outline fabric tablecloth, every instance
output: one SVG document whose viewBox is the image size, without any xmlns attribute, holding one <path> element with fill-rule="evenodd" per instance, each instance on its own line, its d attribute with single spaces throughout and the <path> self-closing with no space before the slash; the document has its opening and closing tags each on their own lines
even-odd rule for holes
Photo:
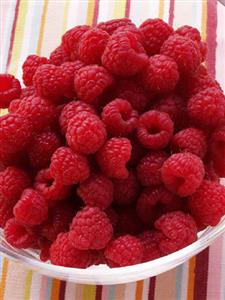
<svg viewBox="0 0 225 300">
<path fill-rule="evenodd" d="M 21 78 L 21 65 L 27 54 L 36 53 L 43 56 L 49 56 L 50 50 L 60 44 L 60 37 L 65 30 L 78 24 L 95 24 L 100 21 L 128 16 L 138 25 L 147 18 L 160 17 L 177 27 L 183 24 L 189 24 L 198 27 L 209 48 L 206 64 L 212 73 L 225 88 L 225 76 L 224 58 L 225 52 L 225 8 L 214 0 L 172 0 L 168 1 L 164 0 L 69 0 L 65 1 L 57 0 L 12 0 L 0 0 L 0 37 L 0 72 L 9 72 Z M 42 300 L 46 299 L 57 300 L 98 300 L 102 299 L 107 300 L 176 300 L 220 300 L 225 299 L 225 235 L 217 240 L 212 246 L 177 268 L 153 278 L 133 283 L 108 286 L 96 286 L 76 284 L 48 278 L 30 270 L 19 264 L 0 257 L 0 300 Z"/>
</svg>

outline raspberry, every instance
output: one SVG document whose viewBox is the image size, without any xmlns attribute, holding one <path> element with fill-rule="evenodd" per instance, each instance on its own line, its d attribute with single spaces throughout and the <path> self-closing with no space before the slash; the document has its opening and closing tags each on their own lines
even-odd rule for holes
<svg viewBox="0 0 225 300">
<path fill-rule="evenodd" d="M 59 46 L 51 52 L 50 57 L 50 63 L 54 65 L 58 66 L 66 62 L 69 62 L 70 60 L 70 55 L 61 44 L 60 46 Z"/>
<path fill-rule="evenodd" d="M 41 246 L 40 256 L 40 260 L 44 262 L 47 262 L 50 258 L 50 248 L 52 244 L 51 242 L 47 241 L 45 241 Z"/>
<path fill-rule="evenodd" d="M 34 245 L 37 238 L 35 235 L 35 234 L 30 231 L 25 227 L 19 224 L 15 219 L 16 218 L 12 218 L 8 220 L 5 226 L 4 231 L 5 238 L 6 240 L 10 245 L 19 249 L 24 248 L 28 248 L 33 246 Z"/>
<path fill-rule="evenodd" d="M 126 164 L 129 160 L 131 156 L 131 148 L 132 150 L 131 144 L 129 140 L 125 138 L 113 138 L 109 140 L 108 140 L 102 148 L 98 151 L 97 156 L 97 160 L 100 167 L 103 172 L 104 173 L 109 177 L 117 178 L 120 179 L 124 179 L 128 177 L 129 173 L 127 169 L 126 168 Z"/>
<path fill-rule="evenodd" d="M 47 64 L 39 67 L 38 68 L 33 78 L 34 87 L 35 87 L 37 94 L 44 98 L 51 99 L 51 101 L 56 103 L 60 100 L 59 99 L 63 94 L 65 90 L 64 79 L 65 76 L 61 68 L 51 64 Z"/>
<path fill-rule="evenodd" d="M 82 35 L 90 29 L 90 26 L 84 25 L 80 25 L 82 26 L 76 26 L 73 28 L 67 31 L 62 37 L 62 46 L 64 47 L 67 52 L 69 52 L 72 60 L 76 60 L 78 55 L 77 51 L 78 51 L 79 40 L 81 39 Z"/>
<path fill-rule="evenodd" d="M 151 57 L 150 57 L 147 65 L 144 69 L 141 75 L 142 80 L 145 86 L 150 92 L 159 93 L 165 93 L 173 91 L 178 81 L 179 77 L 179 75 L 177 65 L 175 61 L 171 58 L 164 55 L 155 55 Z"/>
<path fill-rule="evenodd" d="M 199 43 L 201 41 L 201 37 L 200 33 L 198 29 L 188 25 L 184 25 L 184 26 L 179 27 L 174 33 L 188 38 Z"/>
<path fill-rule="evenodd" d="M 70 185 L 75 184 L 81 181 L 83 181 L 89 177 L 89 171 L 90 173 L 88 162 L 86 158 L 82 155 L 73 152 L 70 148 L 66 147 L 59 147 L 54 153 L 51 158 L 50 171 L 51 176 L 57 181 L 60 182 L 64 185 Z"/>
<path fill-rule="evenodd" d="M 179 196 L 184 197 L 188 196 L 194 193 L 200 185 L 203 179 L 205 174 L 204 167 L 202 160 L 197 156 L 193 154 L 189 153 L 177 153 L 179 154 L 174 154 L 169 157 L 163 164 L 161 171 L 162 179 L 165 185 L 168 189 L 174 193 L 178 194 Z"/>
<path fill-rule="evenodd" d="M 112 35 L 114 31 L 116 31 L 118 28 L 123 27 L 129 26 L 133 24 L 131 20 L 127 18 L 122 18 L 120 19 L 115 19 L 104 22 L 99 23 L 97 26 L 97 28 L 107 32 L 108 34 Z"/>
<path fill-rule="evenodd" d="M 11 166 L 12 167 L 7 167 L 4 171 L 0 172 L 0 202 L 4 202 L 8 204 L 15 204 L 19 199 L 23 190 L 29 186 L 30 184 L 30 180 L 27 174 L 22 170 Z"/>
<path fill-rule="evenodd" d="M 213 162 L 214 169 L 215 169 L 219 176 L 224 177 L 225 175 L 225 164 L 224 160 L 225 154 L 225 126 L 223 126 L 218 128 L 213 132 L 213 133 L 211 137 L 209 146 L 210 148 L 210 152 Z"/>
<path fill-rule="evenodd" d="M 15 111 L 16 114 L 20 115 L 29 119 L 32 123 L 33 127 L 36 131 L 40 131 L 49 126 L 51 126 L 55 123 L 57 119 L 57 115 L 55 107 L 50 103 L 46 100 L 38 96 L 30 96 L 28 97 L 23 99 L 18 103 L 17 108 Z"/>
<path fill-rule="evenodd" d="M 201 61 L 201 56 L 199 48 L 197 43 L 187 37 L 176 34 L 170 36 L 164 43 L 161 48 L 160 53 L 170 57 L 174 59 L 176 62 L 178 66 L 180 73 L 187 74 L 191 74 L 195 72 L 199 66 Z"/>
<path fill-rule="evenodd" d="M 155 228 L 163 233 L 163 237 L 161 239 L 159 243 L 159 247 L 161 251 L 164 255 L 177 251 L 187 246 L 196 241 L 197 237 L 197 229 L 196 224 L 194 220 L 191 216 L 180 211 L 172 212 L 161 216 L 155 223 Z"/>
<path fill-rule="evenodd" d="M 35 90 L 34 86 L 27 86 L 29 87 L 22 88 L 20 96 L 20 100 L 21 99 L 31 96 L 35 94 Z"/>
<path fill-rule="evenodd" d="M 76 212 L 75 209 L 73 202 L 64 201 L 64 202 L 59 203 L 55 206 L 49 210 L 49 214 L 48 219 L 41 224 L 39 229 L 39 233 L 48 240 L 52 241 L 56 240 L 58 234 L 63 232 L 67 232 L 69 229 L 70 224 Z"/>
<path fill-rule="evenodd" d="M 190 196 L 188 201 L 191 212 L 195 219 L 199 222 L 206 225 L 216 226 L 219 222 L 221 218 L 225 213 L 225 187 L 216 182 L 211 182 L 207 180 L 204 180 L 198 190 L 194 194 Z"/>
<path fill-rule="evenodd" d="M 150 226 L 152 226 L 155 220 L 159 217 L 163 210 L 164 211 L 173 211 L 178 209 L 181 208 L 181 200 L 162 186 L 156 186 L 158 187 L 150 188 L 145 188 L 138 199 L 136 208 L 138 216 L 142 221 L 144 223 Z"/>
<path fill-rule="evenodd" d="M 113 233 L 113 229 L 111 224 L 106 214 L 97 207 L 86 207 L 79 211 L 74 218 L 71 225 L 69 235 L 69 239 L 74 247 L 81 250 L 96 249 L 103 249 L 108 243 L 112 237 Z"/>
<path fill-rule="evenodd" d="M 107 131 L 113 135 L 114 136 L 126 136 L 130 134 L 136 127 L 138 122 L 138 115 L 137 111 L 133 110 L 133 109 L 130 103 L 126 100 L 120 99 L 118 98 L 112 101 L 103 108 L 102 116 L 102 120 L 105 124 L 107 128 Z"/>
<path fill-rule="evenodd" d="M 95 109 L 90 105 L 81 101 L 72 101 L 70 102 L 64 106 L 60 115 L 59 121 L 62 133 L 64 134 L 66 133 L 69 121 L 76 115 L 81 112 L 87 112 L 95 114 Z"/>
<path fill-rule="evenodd" d="M 33 168 L 40 169 L 48 167 L 51 159 L 52 154 L 55 152 L 58 147 L 60 147 L 61 143 L 60 137 L 55 133 L 51 131 L 45 131 L 34 136 L 34 137 L 27 150 L 30 162 Z"/>
<path fill-rule="evenodd" d="M 120 98 L 125 99 L 130 102 L 130 103 L 134 109 L 138 111 L 140 113 L 144 111 L 147 105 L 149 99 L 148 98 L 149 96 L 142 87 L 142 86 L 138 84 L 135 80 L 122 80 L 118 82 L 115 88 L 115 98 Z"/>
<path fill-rule="evenodd" d="M 99 207 L 100 209 L 104 209 L 108 207 L 112 203 L 113 199 L 113 186 L 112 182 L 108 178 L 101 174 L 92 174 L 88 179 L 81 183 L 80 184 L 77 190 L 77 193 L 81 198 L 85 204 L 85 205 L 95 207 Z"/>
<path fill-rule="evenodd" d="M 25 189 L 22 194 L 19 200 L 15 206 L 13 210 L 16 221 L 25 226 L 32 226 L 37 225 L 43 222 L 48 216 L 48 208 L 47 203 L 44 197 L 36 191 L 32 189 Z"/>
<path fill-rule="evenodd" d="M 163 255 L 160 250 L 158 245 L 162 237 L 162 235 L 160 232 L 153 230 L 149 230 L 143 232 L 138 236 L 142 243 L 144 251 L 143 252 L 143 257 L 142 262 L 145 262 L 153 260 L 163 256 Z"/>
<path fill-rule="evenodd" d="M 129 176 L 125 179 L 114 179 L 113 182 L 114 191 L 113 189 L 114 201 L 114 203 L 118 205 L 127 205 L 131 204 L 136 201 L 137 197 L 139 193 L 140 187 L 139 182 L 138 184 L 136 173 L 133 171 L 129 171 Z"/>
<path fill-rule="evenodd" d="M 171 144 L 171 148 L 173 152 L 189 152 L 203 158 L 206 152 L 207 148 L 207 144 L 206 137 L 203 131 L 199 129 L 193 128 L 187 128 L 175 134 L 172 140 Z"/>
<path fill-rule="evenodd" d="M 12 218 L 14 217 L 13 214 L 13 205 L 9 203 L 3 202 L 5 201 L 0 201 L 0 228 L 4 228 L 7 221 Z"/>
<path fill-rule="evenodd" d="M 160 151 L 158 152 L 152 152 L 143 157 L 137 166 L 137 173 L 138 179 L 141 183 L 144 186 L 148 186 L 161 184 L 162 180 L 160 171 L 162 166 L 164 162 L 168 157 L 168 155 L 164 152 Z"/>
<path fill-rule="evenodd" d="M 5 153 L 0 151 L 0 171 L 5 169 L 5 168 L 9 166 L 13 166 L 18 168 L 22 168 L 23 169 L 28 167 L 29 165 L 29 159 L 26 153 L 27 152 L 22 151 L 13 153 Z"/>
<path fill-rule="evenodd" d="M 13 75 L 7 74 L 0 74 L 0 108 L 8 108 L 10 103 L 12 100 L 20 97 L 21 89 L 20 83 Z"/>
<path fill-rule="evenodd" d="M 66 136 L 67 141 L 69 146 L 76 152 L 85 154 L 89 154 L 94 153 L 98 151 L 100 147 L 102 147 L 106 139 L 107 134 L 104 123 L 100 119 L 98 116 L 89 112 L 81 112 L 77 114 L 69 121 Z"/>
<path fill-rule="evenodd" d="M 48 202 L 50 206 L 53 206 L 59 201 L 65 200 L 69 195 L 70 193 L 70 188 L 71 187 L 62 185 L 62 183 L 55 180 L 53 178 L 50 174 L 50 173 L 49 169 L 44 169 L 40 171 L 39 171 L 35 179 L 34 187 L 37 191 L 41 193 Z"/>
<path fill-rule="evenodd" d="M 105 211 L 105 212 L 107 215 L 109 219 L 111 224 L 112 224 L 113 228 L 115 228 L 118 222 L 118 215 L 116 211 L 110 206 L 111 207 L 108 207 Z"/>
<path fill-rule="evenodd" d="M 107 263 L 110 267 L 123 267 L 141 263 L 143 256 L 143 247 L 141 241 L 137 238 L 131 235 L 123 235 L 112 241 L 107 247 L 104 253 Z"/>
<path fill-rule="evenodd" d="M 33 78 L 39 66 L 45 65 L 50 63 L 49 59 L 48 59 L 45 57 L 41 57 L 37 55 L 29 55 L 24 62 L 22 66 L 23 74 L 23 81 L 26 86 L 32 86 L 33 82 Z"/>
<path fill-rule="evenodd" d="M 84 63 L 89 64 L 100 64 L 101 62 L 101 56 L 106 46 L 107 42 L 109 38 L 109 34 L 105 31 L 102 30 L 98 28 L 93 28 L 83 34 L 79 42 L 78 49 L 78 55 L 81 61 L 82 60 Z"/>
<path fill-rule="evenodd" d="M 93 103 L 97 100 L 95 99 L 100 96 L 106 88 L 110 86 L 113 82 L 113 78 L 112 76 L 104 67 L 96 65 L 88 65 L 90 66 L 81 67 L 83 68 L 79 69 L 75 76 L 74 83 L 75 90 L 79 98 L 80 99 L 87 103 Z"/>
<path fill-rule="evenodd" d="M 211 181 L 214 181 L 219 183 L 220 179 L 215 169 L 213 162 L 212 161 L 204 165 L 205 169 L 205 175 L 204 179 Z"/>
<path fill-rule="evenodd" d="M 133 235 L 140 233 L 143 229 L 143 224 L 141 220 L 139 218 L 136 212 L 135 207 L 131 206 L 127 206 L 121 209 L 120 210 L 118 215 L 117 230 L 117 231 L 120 235 L 121 233 L 126 234 L 135 234 Z"/>
<path fill-rule="evenodd" d="M 136 166 L 139 162 L 146 154 L 148 152 L 139 142 L 136 136 L 135 134 L 130 140 L 132 147 L 131 160 L 130 158 L 129 165 L 136 167 Z"/>
<path fill-rule="evenodd" d="M 121 31 L 113 34 L 109 39 L 105 49 L 102 56 L 102 64 L 112 73 L 116 75 L 123 76 L 131 76 L 136 74 L 141 71 L 148 61 L 148 58 L 142 45 L 140 42 L 138 37 L 129 31 Z"/>
<path fill-rule="evenodd" d="M 192 120 L 201 126 L 206 127 L 204 126 L 214 127 L 219 125 L 224 122 L 225 112 L 225 97 L 219 89 L 213 88 L 209 88 L 202 91 L 195 95 L 189 100 L 188 105 L 188 112 Z"/>
<path fill-rule="evenodd" d="M 199 48 L 201 56 L 201 62 L 204 62 L 206 60 L 207 52 L 207 46 L 206 42 L 202 42 L 202 40 L 199 44 Z"/>
<path fill-rule="evenodd" d="M 150 149 L 156 150 L 164 148 L 169 142 L 172 137 L 173 133 L 173 123 L 171 119 L 167 113 L 160 112 L 154 110 L 146 112 L 140 116 L 138 125 L 137 130 L 137 136 L 142 145 L 147 148 Z"/>
<path fill-rule="evenodd" d="M 91 251 L 85 251 L 79 250 L 73 247 L 69 240 L 68 235 L 68 233 L 61 233 L 53 243 L 50 248 L 50 259 L 52 264 L 66 267 L 81 268 L 85 268 L 89 267 L 92 263 L 92 258 Z"/>
<path fill-rule="evenodd" d="M 144 36 L 144 45 L 145 49 L 149 56 L 159 53 L 160 49 L 162 45 L 168 38 L 173 32 L 173 28 L 165 22 L 162 20 L 158 18 L 154 19 L 148 19 L 141 24 L 140 29 Z"/>
</svg>

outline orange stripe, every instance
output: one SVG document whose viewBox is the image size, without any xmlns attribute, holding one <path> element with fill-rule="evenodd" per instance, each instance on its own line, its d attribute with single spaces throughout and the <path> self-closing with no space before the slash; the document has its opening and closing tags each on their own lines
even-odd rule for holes
<svg viewBox="0 0 225 300">
<path fill-rule="evenodd" d="M 57 300 L 59 296 L 60 286 L 60 280 L 56 279 L 53 279 L 52 282 L 51 297 L 50 299 L 53 300 Z"/>
<path fill-rule="evenodd" d="M 88 3 L 87 17 L 86 22 L 87 25 L 92 25 L 93 21 L 94 13 L 95 4 L 95 0 L 89 0 Z"/>
<path fill-rule="evenodd" d="M 190 259 L 189 264 L 188 284 L 187 295 L 187 300 L 193 300 L 194 296 L 194 291 L 195 275 L 196 258 L 197 257 L 194 257 Z"/>
<path fill-rule="evenodd" d="M 2 271 L 2 275 L 0 285 L 0 300 L 3 300 L 4 299 L 4 295 L 5 291 L 6 283 L 8 268 L 9 263 L 7 259 L 5 258 L 4 257 Z"/>
<path fill-rule="evenodd" d="M 48 0 L 45 0 L 44 3 L 42 14 L 41 21 L 41 23 L 39 35 L 37 49 L 37 51 L 36 51 L 39 56 L 41 53 L 42 44 L 44 32 L 46 20 L 47 9 L 48 5 Z"/>
<path fill-rule="evenodd" d="M 159 0 L 159 18 L 163 19 L 164 15 L 164 0 Z"/>
<path fill-rule="evenodd" d="M 139 280 L 136 284 L 136 287 L 135 300 L 142 300 L 142 296 L 143 292 L 144 281 L 142 279 L 140 282 Z"/>
<path fill-rule="evenodd" d="M 201 28 L 201 34 L 202 40 L 204 40 L 205 42 L 206 38 L 206 32 L 207 16 L 207 1 L 202 1 L 202 13 Z"/>
</svg>

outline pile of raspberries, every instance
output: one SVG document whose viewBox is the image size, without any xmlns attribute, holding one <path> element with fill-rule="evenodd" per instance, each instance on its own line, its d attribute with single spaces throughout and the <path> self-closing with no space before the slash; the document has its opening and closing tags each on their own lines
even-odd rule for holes
<svg viewBox="0 0 225 300">
<path fill-rule="evenodd" d="M 148 19 L 138 27 L 126 18 L 99 23 L 95 28 L 84 25 L 72 28 L 63 35 L 60 46 L 53 50 L 49 58 L 29 55 L 22 65 L 24 89 L 13 75 L 0 74 L 0 108 L 8 108 L 9 113 L 0 118 L 0 225 L 4 230 L 5 240 L 15 248 L 32 248 L 40 251 L 40 259 L 61 266 L 83 268 L 104 263 L 111 267 L 128 266 L 152 260 L 167 255 L 191 244 L 197 239 L 197 232 L 210 225 L 215 227 L 225 213 L 225 187 L 218 182 L 225 176 L 225 97 L 219 84 L 209 73 L 204 64 L 207 50 L 198 30 L 186 25 L 175 30 L 161 19 Z"/>
</svg>

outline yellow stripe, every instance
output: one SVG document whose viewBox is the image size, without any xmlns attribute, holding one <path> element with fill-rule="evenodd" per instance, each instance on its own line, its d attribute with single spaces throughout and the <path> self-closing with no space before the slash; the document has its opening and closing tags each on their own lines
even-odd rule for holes
<svg viewBox="0 0 225 300">
<path fill-rule="evenodd" d="M 37 47 L 37 51 L 36 51 L 39 56 L 41 53 L 42 44 L 44 32 L 45 25 L 46 21 L 46 17 L 48 4 L 48 0 L 45 0 L 44 3 L 42 14 L 41 21 L 41 23 L 39 35 Z"/>
<path fill-rule="evenodd" d="M 140 282 L 139 280 L 136 284 L 136 287 L 135 300 L 142 300 L 143 288 L 144 282 L 142 279 Z"/>
<path fill-rule="evenodd" d="M 0 300 L 3 300 L 4 299 L 4 295 L 6 284 L 7 275 L 9 262 L 8 261 L 6 258 L 4 258 L 3 263 L 2 269 L 2 273 L 0 285 Z"/>
<path fill-rule="evenodd" d="M 3 116 L 7 114 L 8 113 L 8 109 L 0 109 L 0 116 Z"/>
<path fill-rule="evenodd" d="M 87 25 L 92 25 L 93 21 L 94 11 L 95 4 L 95 0 L 89 0 L 88 3 L 87 17 L 86 22 Z"/>
<path fill-rule="evenodd" d="M 163 19 L 164 15 L 164 0 L 160 0 L 159 3 L 159 18 Z"/>
<path fill-rule="evenodd" d="M 96 286 L 92 285 L 84 285 L 83 290 L 83 295 L 82 299 L 85 300 L 95 300 L 96 290 Z"/>
<path fill-rule="evenodd" d="M 120 1 L 115 1 L 114 8 L 114 18 L 123 18 L 125 16 L 126 0 L 118 0 Z"/>
<path fill-rule="evenodd" d="M 50 300 L 57 300 L 59 296 L 60 286 L 60 280 L 56 279 L 53 279 L 52 282 L 51 296 Z"/>
<path fill-rule="evenodd" d="M 24 30 L 25 28 L 26 17 L 28 9 L 29 1 L 20 1 L 19 5 L 18 16 L 16 24 L 15 35 L 13 44 L 12 55 L 9 69 L 9 73 L 14 74 L 14 76 L 17 72 L 20 55 L 22 46 Z"/>
<path fill-rule="evenodd" d="M 65 30 L 66 32 L 67 26 L 68 15 L 70 4 L 70 0 L 67 0 L 64 5 L 65 5 L 64 8 L 64 12 L 62 26 L 62 30 L 61 34 L 64 34 Z"/>
<path fill-rule="evenodd" d="M 30 298 L 30 294 L 32 279 L 33 272 L 31 270 L 27 272 L 27 274 L 25 284 L 24 299 L 25 300 L 29 300 Z"/>
<path fill-rule="evenodd" d="M 195 269 L 196 261 L 196 257 L 194 257 L 190 259 L 189 264 L 188 286 L 187 293 L 187 299 L 189 300 L 193 300 L 194 294 L 194 290 L 195 274 Z"/>
<path fill-rule="evenodd" d="M 203 40 L 205 41 L 206 39 L 206 31 L 207 15 L 207 1 L 203 0 L 202 3 L 202 13 L 201 28 L 201 35 Z"/>
</svg>

